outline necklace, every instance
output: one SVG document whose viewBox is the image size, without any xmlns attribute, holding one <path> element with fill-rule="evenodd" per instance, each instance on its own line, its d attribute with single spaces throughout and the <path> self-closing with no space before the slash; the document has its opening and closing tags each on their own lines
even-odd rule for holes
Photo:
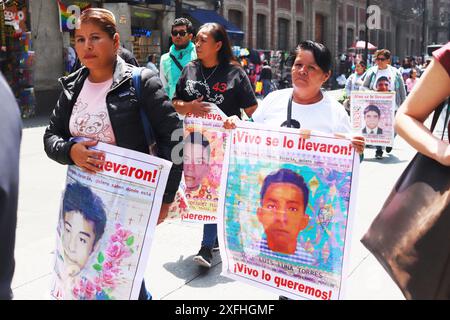
<svg viewBox="0 0 450 320">
<path fill-rule="evenodd" d="M 219 65 L 220 64 L 216 65 L 216 66 L 209 76 L 205 78 L 205 76 L 203 72 L 203 67 L 201 63 L 200 66 L 200 70 L 204 81 L 202 81 L 206 84 L 208 83 L 206 82 L 215 72 Z"/>
</svg>

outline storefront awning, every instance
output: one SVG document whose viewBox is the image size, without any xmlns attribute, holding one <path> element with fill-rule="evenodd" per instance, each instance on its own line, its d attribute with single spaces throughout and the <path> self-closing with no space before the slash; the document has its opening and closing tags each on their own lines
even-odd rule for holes
<svg viewBox="0 0 450 320">
<path fill-rule="evenodd" d="M 211 22 L 215 22 L 221 24 L 226 30 L 230 38 L 236 39 L 238 40 L 242 40 L 244 36 L 244 32 L 213 10 L 197 9 L 192 9 L 188 10 L 184 10 L 184 13 L 188 15 L 194 19 L 200 24 Z"/>
</svg>

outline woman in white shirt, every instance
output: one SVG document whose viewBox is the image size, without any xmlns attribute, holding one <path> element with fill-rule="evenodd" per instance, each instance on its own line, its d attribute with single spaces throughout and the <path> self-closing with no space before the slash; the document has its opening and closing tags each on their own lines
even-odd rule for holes
<svg viewBox="0 0 450 320">
<path fill-rule="evenodd" d="M 350 97 L 352 91 L 359 91 L 363 84 L 362 77 L 366 70 L 366 63 L 363 61 L 359 61 L 355 66 L 355 72 L 348 77 L 345 88 L 347 97 Z"/>
<path fill-rule="evenodd" d="M 350 119 L 343 106 L 321 90 L 322 85 L 331 77 L 332 56 L 328 48 L 321 44 L 309 40 L 300 43 L 296 50 L 296 57 L 291 70 L 293 88 L 284 89 L 272 92 L 261 102 L 252 116 L 253 121 L 271 126 L 299 128 L 304 136 L 308 137 L 312 130 L 340 136 L 344 136 L 351 133 Z M 363 154 L 365 143 L 364 136 L 352 136 L 352 145 L 359 154 Z M 230 117 L 225 122 L 224 128 L 231 129 L 236 127 L 236 118 Z M 280 296 L 280 300 L 286 300 L 286 297 Z"/>
<path fill-rule="evenodd" d="M 355 72 L 349 76 L 349 77 L 346 82 L 345 89 L 346 99 L 344 102 L 344 106 L 348 114 L 350 114 L 350 107 L 351 93 L 354 91 L 358 91 L 362 88 L 363 82 L 363 76 L 366 70 L 366 63 L 363 61 L 359 61 L 355 66 Z"/>
</svg>

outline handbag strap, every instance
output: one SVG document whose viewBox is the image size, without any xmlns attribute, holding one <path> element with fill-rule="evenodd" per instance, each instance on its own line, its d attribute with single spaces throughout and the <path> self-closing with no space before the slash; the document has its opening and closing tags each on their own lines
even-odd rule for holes
<svg viewBox="0 0 450 320">
<path fill-rule="evenodd" d="M 142 94 L 141 85 L 141 73 L 144 68 L 134 67 L 132 75 L 133 86 L 135 89 L 136 94 L 140 111 L 141 119 L 147 143 L 150 146 L 155 143 L 155 139 L 153 131 L 149 120 L 147 115 L 144 111 L 141 101 L 141 92 Z"/>
<path fill-rule="evenodd" d="M 287 115 L 287 127 L 290 128 L 291 128 L 292 118 L 292 107 L 293 95 L 291 95 L 288 102 Z"/>
<path fill-rule="evenodd" d="M 449 136 L 449 141 L 450 139 L 450 126 L 449 122 L 450 110 L 450 97 L 447 101 L 446 118 L 445 116 L 444 126 L 441 138 L 442 141 L 444 138 L 446 128 L 447 128 L 447 132 Z"/>
<path fill-rule="evenodd" d="M 183 67 L 182 66 L 176 57 L 171 53 L 169 53 L 170 58 L 172 59 L 175 64 L 179 69 L 181 72 L 183 69 Z"/>
</svg>

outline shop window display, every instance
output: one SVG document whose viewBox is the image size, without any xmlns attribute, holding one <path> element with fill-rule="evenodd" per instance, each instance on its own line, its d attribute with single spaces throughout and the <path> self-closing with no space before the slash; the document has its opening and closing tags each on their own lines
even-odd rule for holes
<svg viewBox="0 0 450 320">
<path fill-rule="evenodd" d="M 0 5 L 0 67 L 2 72 L 12 89 L 19 104 L 22 117 L 27 118 L 34 116 L 36 108 L 34 89 L 33 70 L 35 53 L 31 50 L 32 46 L 32 41 L 31 32 L 29 32 L 27 27 L 28 11 L 26 5 L 26 1 L 8 1 Z"/>
</svg>

